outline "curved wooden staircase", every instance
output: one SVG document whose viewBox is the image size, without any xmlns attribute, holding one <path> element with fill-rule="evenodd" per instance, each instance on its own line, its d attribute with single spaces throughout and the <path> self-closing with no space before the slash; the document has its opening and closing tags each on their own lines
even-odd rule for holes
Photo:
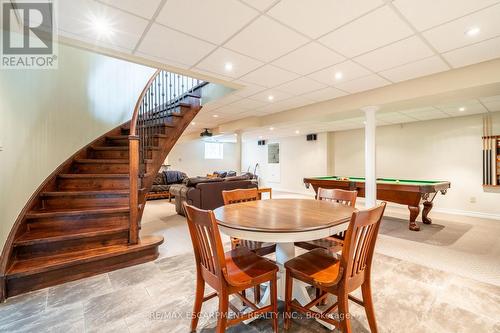
<svg viewBox="0 0 500 333">
<path fill-rule="evenodd" d="M 149 81 L 139 98 L 131 121 L 110 131 L 80 150 L 55 170 L 35 192 L 17 219 L 4 247 L 0 264 L 0 300 L 26 292 L 153 260 L 158 257 L 158 247 L 163 241 L 162 237 L 151 236 L 139 237 L 140 223 L 145 202 L 145 195 L 151 188 L 154 178 L 172 147 L 200 109 L 200 90 L 205 83 L 187 77 L 158 70 Z"/>
</svg>

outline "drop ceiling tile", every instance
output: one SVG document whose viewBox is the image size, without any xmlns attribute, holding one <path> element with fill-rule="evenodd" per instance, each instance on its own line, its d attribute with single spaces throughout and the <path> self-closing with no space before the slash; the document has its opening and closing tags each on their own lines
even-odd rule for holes
<svg viewBox="0 0 500 333">
<path fill-rule="evenodd" d="M 267 87 L 273 87 L 286 82 L 294 79 L 298 77 L 298 75 L 294 73 L 287 71 L 271 65 L 266 65 L 242 77 L 241 80 Z"/>
<path fill-rule="evenodd" d="M 398 82 L 408 80 L 415 78 L 429 75 L 440 72 L 445 71 L 450 69 L 448 65 L 437 56 L 432 56 L 432 57 L 420 60 L 404 65 L 385 71 L 378 73 L 382 76 L 394 82 Z"/>
<path fill-rule="evenodd" d="M 444 118 L 448 118 L 450 116 L 436 108 L 432 107 L 423 107 L 425 108 L 420 108 L 400 111 L 401 113 L 417 119 L 420 120 L 427 120 Z"/>
<path fill-rule="evenodd" d="M 480 98 L 481 103 L 491 112 L 495 112 L 500 111 L 500 95 L 496 95 L 498 96 L 492 96 Z"/>
<path fill-rule="evenodd" d="M 241 53 L 267 62 L 283 55 L 306 43 L 307 39 L 301 35 L 265 16 L 261 16 L 251 24 L 226 43 L 225 47 Z"/>
<path fill-rule="evenodd" d="M 480 101 L 484 103 L 489 102 L 495 101 L 499 101 L 500 103 L 500 95 L 496 95 L 492 96 L 484 97 L 479 98 Z"/>
<path fill-rule="evenodd" d="M 486 113 L 489 111 L 484 107 L 480 105 L 478 106 L 466 108 L 466 110 L 464 111 L 459 111 L 459 110 L 455 108 L 445 109 L 446 108 L 440 109 L 444 112 L 449 115 L 453 117 L 462 116 L 464 116 L 476 114 Z"/>
<path fill-rule="evenodd" d="M 253 95 L 266 89 L 266 88 L 261 86 L 238 80 L 233 81 L 237 83 L 238 83 L 244 86 L 244 87 L 240 89 L 235 91 L 234 94 L 243 97 L 247 97 Z"/>
<path fill-rule="evenodd" d="M 377 113 L 377 120 L 380 120 L 390 124 L 395 124 L 406 123 L 416 121 L 418 120 L 409 116 L 408 115 L 397 112 L 392 112 L 390 113 Z"/>
<path fill-rule="evenodd" d="M 263 11 L 267 9 L 274 3 L 275 3 L 280 0 L 240 0 L 247 4 L 260 11 Z"/>
<path fill-rule="evenodd" d="M 487 7 L 499 1 L 497 0 L 438 0 L 440 1 L 432 0 L 396 0 L 393 3 L 404 16 L 420 31 L 433 27 L 468 14 L 472 12 Z"/>
<path fill-rule="evenodd" d="M 162 0 L 143 0 L 139 1 L 135 0 L 101 0 L 101 2 L 111 5 L 129 12 L 146 18 L 150 19 L 156 11 L 161 1 Z"/>
<path fill-rule="evenodd" d="M 171 60 L 189 65 L 192 65 L 197 62 L 215 48 L 215 46 L 211 44 L 189 36 L 178 32 L 158 24 L 153 24 L 140 45 L 137 51 L 168 60 Z"/>
<path fill-rule="evenodd" d="M 500 100 L 490 100 L 492 101 L 483 102 L 484 106 L 485 105 L 489 112 L 496 112 L 500 111 Z"/>
<path fill-rule="evenodd" d="M 223 105 L 225 105 L 233 103 L 240 100 L 242 98 L 239 96 L 237 96 L 237 95 L 233 93 L 235 92 L 225 95 L 221 98 L 214 101 L 216 103 L 222 106 Z"/>
<path fill-rule="evenodd" d="M 338 0 L 334 1 L 328 0 L 321 0 L 309 1 L 306 3 L 302 0 L 287 0 L 280 2 L 268 11 L 269 15 L 305 34 L 313 38 L 317 38 L 324 34 L 329 32 L 383 4 L 383 0 Z"/>
<path fill-rule="evenodd" d="M 432 29 L 422 34 L 440 53 L 485 40 L 500 35 L 500 4 L 499 4 L 483 10 Z M 480 29 L 480 33 L 475 36 L 467 36 L 466 31 L 472 27 L 476 27 Z"/>
<path fill-rule="evenodd" d="M 335 64 L 345 60 L 344 57 L 315 42 L 312 42 L 274 61 L 273 64 L 280 67 L 299 74 L 305 75 L 310 73 Z"/>
<path fill-rule="evenodd" d="M 370 71 L 355 63 L 349 60 L 344 62 L 319 71 L 308 75 L 310 77 L 318 81 L 326 84 L 331 85 L 338 83 L 345 82 L 361 77 L 371 74 Z M 334 75 L 339 72 L 342 73 L 342 78 L 337 80 Z"/>
<path fill-rule="evenodd" d="M 229 104 L 221 107 L 216 110 L 215 113 L 223 117 L 225 116 L 238 114 L 244 112 L 248 110 L 246 109 L 244 109 L 233 104 Z"/>
<path fill-rule="evenodd" d="M 436 105 L 436 107 L 447 114 L 451 116 L 463 116 L 472 114 L 485 113 L 489 111 L 478 101 L 474 99 L 474 100 L 463 101 L 459 102 L 447 103 Z"/>
<path fill-rule="evenodd" d="M 256 110 L 258 111 L 268 113 L 274 113 L 283 111 L 300 107 L 306 105 L 314 103 L 314 101 L 301 96 L 296 97 L 292 97 L 288 99 L 275 103 L 270 104 L 260 108 Z"/>
<path fill-rule="evenodd" d="M 448 52 L 443 54 L 443 57 L 455 68 L 461 67 L 489 60 L 500 57 L 500 36 L 489 40 Z"/>
<path fill-rule="evenodd" d="M 243 111 L 240 115 L 239 113 L 240 119 L 242 119 L 250 117 L 260 117 L 264 115 L 265 115 L 265 113 L 256 111 L 257 110 L 248 110 L 244 112 Z"/>
<path fill-rule="evenodd" d="M 452 108 L 469 107 L 481 106 L 481 104 L 479 100 L 475 99 L 470 99 L 472 100 L 458 101 L 440 103 L 434 106 L 438 108 L 441 109 L 447 108 L 446 109 Z"/>
<path fill-rule="evenodd" d="M 201 61 L 196 67 L 200 69 L 209 71 L 223 75 L 227 77 L 237 78 L 263 65 L 263 63 L 259 61 L 224 48 L 219 48 Z M 228 63 L 232 63 L 232 70 L 226 70 L 224 66 Z"/>
<path fill-rule="evenodd" d="M 198 0 L 168 0 L 157 18 L 157 22 L 213 43 L 219 44 L 225 41 L 257 16 L 258 12 L 235 0 L 214 1 Z"/>
<path fill-rule="evenodd" d="M 257 101 L 264 102 L 266 106 L 267 105 L 273 104 L 291 97 L 291 95 L 287 93 L 274 89 L 271 89 L 264 91 L 249 97 L 249 98 Z M 273 100 L 269 100 L 268 96 L 273 96 Z"/>
<path fill-rule="evenodd" d="M 168 60 L 164 58 L 159 57 L 140 52 L 141 51 L 135 51 L 134 55 L 160 63 L 167 64 L 170 66 L 174 66 L 178 68 L 189 69 L 190 65 L 183 63 L 177 62 L 172 60 Z"/>
<path fill-rule="evenodd" d="M 337 84 L 334 86 L 337 88 L 350 93 L 355 93 L 373 89 L 381 87 L 390 84 L 390 82 L 384 79 L 377 75 L 374 74 L 356 79 L 350 81 Z"/>
<path fill-rule="evenodd" d="M 338 29 L 319 39 L 320 42 L 348 57 L 353 57 L 410 36 L 414 33 L 409 26 L 387 5 L 354 21 Z"/>
<path fill-rule="evenodd" d="M 304 97 L 308 98 L 317 102 L 328 100 L 347 95 L 346 93 L 337 89 L 331 87 L 327 87 L 327 88 L 322 89 L 312 92 L 305 94 Z"/>
<path fill-rule="evenodd" d="M 421 59 L 432 56 L 434 53 L 426 44 L 417 37 L 414 36 L 376 50 L 355 58 L 354 60 L 358 62 L 372 70 L 377 72 L 412 62 Z"/>
<path fill-rule="evenodd" d="M 276 89 L 289 93 L 293 95 L 300 95 L 326 87 L 325 85 L 309 78 L 305 77 L 302 77 L 295 80 L 286 83 L 276 87 Z"/>
<path fill-rule="evenodd" d="M 85 0 L 75 0 L 73 1 L 62 1 L 58 2 L 58 29 L 59 34 L 78 39 L 81 39 L 87 42 L 110 48 L 121 48 L 130 51 L 134 49 L 145 29 L 149 21 L 113 8 L 93 1 Z M 111 32 L 108 36 L 99 36 L 93 28 L 95 19 L 102 20 L 106 20 L 109 24 Z"/>
<path fill-rule="evenodd" d="M 233 80 L 233 78 L 222 74 L 196 68 L 192 68 L 191 71 L 194 73 L 198 73 L 205 76 L 216 78 L 223 80 L 229 81 Z M 209 81 L 210 81 L 210 79 L 206 79 Z"/>
<path fill-rule="evenodd" d="M 245 98 L 229 105 L 234 106 L 245 110 L 249 110 L 256 109 L 263 106 L 267 104 L 266 102 L 248 98 Z"/>
</svg>

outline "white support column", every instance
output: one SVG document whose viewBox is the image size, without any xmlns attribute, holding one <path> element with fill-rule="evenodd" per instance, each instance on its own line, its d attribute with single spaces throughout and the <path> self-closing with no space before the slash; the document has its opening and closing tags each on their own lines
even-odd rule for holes
<svg viewBox="0 0 500 333">
<path fill-rule="evenodd" d="M 365 207 L 370 208 L 376 206 L 376 186 L 377 188 L 376 179 L 376 112 L 379 108 L 376 106 L 368 106 L 360 109 L 365 112 Z"/>
</svg>

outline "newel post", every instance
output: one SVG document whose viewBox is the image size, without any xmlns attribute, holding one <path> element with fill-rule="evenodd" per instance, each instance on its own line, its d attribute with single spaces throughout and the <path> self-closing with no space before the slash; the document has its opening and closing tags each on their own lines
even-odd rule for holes
<svg viewBox="0 0 500 333">
<path fill-rule="evenodd" d="M 130 193 L 129 198 L 130 209 L 129 220 L 129 244 L 137 244 L 139 237 L 139 230 L 138 211 L 139 207 L 138 200 L 138 191 L 139 169 L 139 137 L 135 135 L 131 135 L 129 138 L 129 189 Z"/>
</svg>

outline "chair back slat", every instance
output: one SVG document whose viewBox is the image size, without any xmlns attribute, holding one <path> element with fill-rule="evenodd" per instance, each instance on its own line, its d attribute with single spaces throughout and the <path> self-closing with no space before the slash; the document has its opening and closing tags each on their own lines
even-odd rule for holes
<svg viewBox="0 0 500 333">
<path fill-rule="evenodd" d="M 257 189 L 255 188 L 248 189 L 244 189 L 226 190 L 222 191 L 222 195 L 224 203 L 224 205 L 260 200 Z M 239 239 L 232 237 L 231 239 L 235 247 L 240 246 L 246 247 L 250 249 L 262 246 L 263 242 L 252 241 L 250 240 Z"/>
<path fill-rule="evenodd" d="M 189 229 L 196 260 L 197 269 L 204 270 L 218 278 L 222 278 L 223 272 L 225 269 L 224 253 L 219 231 L 213 212 L 199 209 L 183 202 L 186 214 Z"/>
<path fill-rule="evenodd" d="M 318 188 L 316 199 L 318 200 L 322 200 L 334 202 L 353 207 L 355 207 L 356 200 L 358 191 L 351 191 L 339 189 L 334 189 Z M 342 231 L 332 236 L 342 240 L 345 238 L 346 231 Z"/>
<path fill-rule="evenodd" d="M 355 207 L 356 200 L 357 196 L 357 191 L 350 191 L 338 189 L 334 189 L 318 188 L 316 199 L 318 200 L 322 200 L 335 202 L 350 206 Z"/>
<path fill-rule="evenodd" d="M 259 199 L 258 192 L 256 188 L 252 188 L 248 189 L 242 189 L 228 190 L 222 191 L 222 195 L 224 203 L 224 205 L 227 205 L 237 203 L 260 200 Z"/>
<path fill-rule="evenodd" d="M 344 270 L 344 277 L 346 281 L 355 280 L 359 283 L 363 282 L 365 277 L 365 273 L 370 272 L 371 265 L 377 236 L 381 220 L 387 203 L 383 202 L 382 204 L 374 208 L 366 210 L 354 212 L 345 236 L 341 259 Z"/>
</svg>

